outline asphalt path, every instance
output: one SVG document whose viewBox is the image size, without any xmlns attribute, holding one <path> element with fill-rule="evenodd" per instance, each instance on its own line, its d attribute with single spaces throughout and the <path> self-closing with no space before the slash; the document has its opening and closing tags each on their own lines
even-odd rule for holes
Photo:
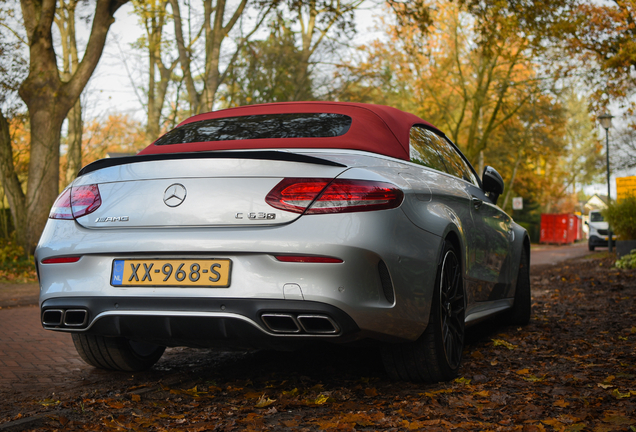
<svg viewBox="0 0 636 432">
<path fill-rule="evenodd" d="M 582 242 L 569 245 L 540 245 L 531 249 L 531 266 L 546 265 L 553 265 L 568 259 L 576 258 L 597 253 L 588 251 L 587 242 Z M 603 247 L 600 251 L 604 251 Z"/>
</svg>

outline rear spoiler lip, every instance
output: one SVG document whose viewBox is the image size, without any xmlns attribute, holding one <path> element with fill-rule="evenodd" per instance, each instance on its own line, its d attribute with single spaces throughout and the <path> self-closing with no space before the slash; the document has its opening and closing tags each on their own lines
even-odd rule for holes
<svg viewBox="0 0 636 432">
<path fill-rule="evenodd" d="M 135 163 L 168 160 L 201 159 L 234 158 L 239 159 L 273 160 L 306 163 L 338 167 L 347 167 L 347 165 L 325 159 L 307 155 L 281 151 L 215 151 L 213 152 L 166 153 L 164 154 L 157 154 L 139 155 L 100 159 L 89 164 L 82 168 L 78 173 L 78 177 L 91 172 L 110 167 Z"/>
</svg>

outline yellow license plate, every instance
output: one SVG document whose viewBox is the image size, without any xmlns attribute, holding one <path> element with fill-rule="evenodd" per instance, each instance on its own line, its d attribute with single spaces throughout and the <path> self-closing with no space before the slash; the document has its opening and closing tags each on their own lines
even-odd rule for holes
<svg viewBox="0 0 636 432">
<path fill-rule="evenodd" d="M 172 259 L 168 260 L 152 259 L 143 260 L 127 259 L 125 260 L 114 260 L 111 281 L 112 286 L 167 286 L 190 287 L 214 287 L 219 288 L 230 287 L 231 259 L 200 259 L 188 260 Z"/>
</svg>

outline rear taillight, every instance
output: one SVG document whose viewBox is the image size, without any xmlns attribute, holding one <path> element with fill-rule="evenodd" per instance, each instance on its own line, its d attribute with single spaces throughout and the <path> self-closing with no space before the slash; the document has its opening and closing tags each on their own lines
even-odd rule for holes
<svg viewBox="0 0 636 432">
<path fill-rule="evenodd" d="M 49 216 L 49 218 L 56 219 L 73 219 L 71 208 L 70 199 L 70 188 L 64 190 L 56 200 L 51 209 Z"/>
<path fill-rule="evenodd" d="M 67 188 L 57 199 L 50 212 L 49 217 L 53 219 L 75 219 L 93 212 L 101 205 L 101 198 L 97 184 Z"/>
<path fill-rule="evenodd" d="M 362 180 L 337 179 L 333 180 L 328 179 L 286 178 L 273 188 L 266 198 L 266 202 L 273 207 L 297 213 L 314 214 L 354 212 L 389 209 L 398 207 L 402 202 L 404 195 L 402 191 L 393 184 L 382 182 Z"/>
</svg>

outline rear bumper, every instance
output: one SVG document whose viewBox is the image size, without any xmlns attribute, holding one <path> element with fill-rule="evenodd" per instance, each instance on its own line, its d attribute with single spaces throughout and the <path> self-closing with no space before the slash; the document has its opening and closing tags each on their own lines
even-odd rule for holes
<svg viewBox="0 0 636 432">
<path fill-rule="evenodd" d="M 259 299 L 255 300 L 237 299 L 146 298 L 138 297 L 89 297 L 85 298 L 60 298 L 47 300 L 41 306 L 41 320 L 44 328 L 50 330 L 122 337 L 167 346 L 258 348 L 287 349 L 311 340 L 320 339 L 341 343 L 352 342 L 365 337 L 351 317 L 336 307 L 318 302 Z M 85 311 L 85 318 L 79 315 L 80 311 Z M 270 317 L 280 318 L 277 322 Z"/>
<path fill-rule="evenodd" d="M 36 252 L 41 287 L 40 306 L 45 309 L 87 307 L 92 315 L 86 321 L 93 322 L 100 313 L 105 313 L 86 330 L 75 327 L 71 331 L 92 331 L 99 321 L 129 322 L 128 335 L 132 338 L 159 337 L 145 334 L 146 327 L 157 327 L 157 317 L 169 317 L 171 330 L 163 333 L 164 345 L 209 345 L 201 335 L 200 342 L 192 342 L 192 336 L 176 336 L 174 328 L 185 327 L 195 333 L 207 326 L 246 328 L 256 337 L 280 339 L 325 338 L 335 341 L 364 338 L 386 341 L 413 341 L 426 329 L 441 242 L 440 237 L 413 226 L 400 209 L 374 212 L 305 216 L 290 224 L 272 227 L 201 229 L 182 229 L 88 230 L 71 221 L 49 220 Z M 111 285 L 113 261 L 119 259 L 162 259 L 227 258 L 232 262 L 231 285 L 225 288 L 165 287 L 121 287 Z M 294 304 L 322 305 L 320 310 L 335 320 L 337 314 L 331 308 L 342 311 L 361 331 L 352 338 L 346 320 L 335 322 L 344 331 L 338 335 L 270 335 L 259 316 L 236 309 L 231 316 L 227 308 L 235 301 L 247 304 L 263 304 L 267 301 L 284 303 L 283 311 L 313 312 L 312 308 L 286 306 Z M 344 262 L 336 264 L 280 262 L 273 257 L 278 254 L 307 254 L 340 258 Z M 56 256 L 82 256 L 76 263 L 42 264 L 43 259 Z M 112 318 L 128 301 L 132 301 L 118 319 Z M 76 299 L 83 299 L 87 304 L 75 304 Z M 381 263 L 385 265 L 385 274 L 382 278 Z"/>
</svg>

